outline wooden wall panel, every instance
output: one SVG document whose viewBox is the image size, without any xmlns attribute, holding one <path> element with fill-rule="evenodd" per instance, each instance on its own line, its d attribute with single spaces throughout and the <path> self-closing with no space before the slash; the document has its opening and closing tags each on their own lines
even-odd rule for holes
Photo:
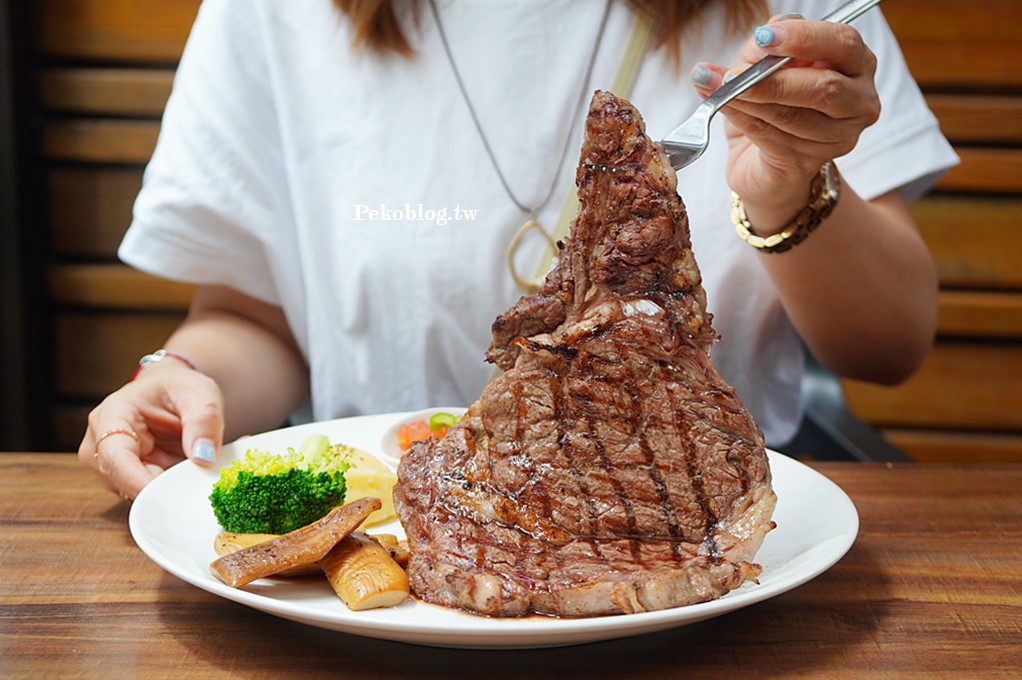
<svg viewBox="0 0 1022 680">
<path fill-rule="evenodd" d="M 919 460 L 1021 460 L 1022 426 L 1019 367 L 1022 355 L 1022 123 L 1022 14 L 1018 0 L 985 0 L 977 4 L 948 0 L 891 0 L 882 6 L 905 52 L 905 58 L 964 163 L 943 178 L 936 191 L 912 208 L 937 264 L 941 283 L 939 345 L 918 375 L 903 386 L 891 389 L 847 382 L 848 399 L 860 415 L 884 429 L 889 438 Z M 45 216 L 51 250 L 46 278 L 54 330 L 53 443 L 63 448 L 80 438 L 84 415 L 94 401 L 126 379 L 139 355 L 156 348 L 182 317 L 192 289 L 153 280 L 116 263 L 116 248 L 128 224 L 144 166 L 156 142 L 162 110 L 171 90 L 174 68 L 201 0 L 39 0 L 35 4 L 39 70 L 36 90 L 46 199 Z"/>
<path fill-rule="evenodd" d="M 883 3 L 882 8 L 898 38 L 914 76 L 925 90 L 957 88 L 977 89 L 981 88 L 1014 89 L 1022 88 L 1022 71 L 1017 66 L 1022 60 L 1022 43 L 1019 39 L 1019 29 L 1022 19 L 1018 0 L 982 0 L 978 2 L 964 2 L 960 0 L 898 0 Z"/>
<path fill-rule="evenodd" d="M 159 122 L 172 87 L 175 67 L 200 4 L 200 0 L 38 0 L 35 4 L 36 47 L 40 66 L 34 90 L 38 104 L 40 176 L 44 178 L 45 208 L 38 212 L 46 220 L 51 263 L 44 277 L 51 306 L 49 323 L 54 332 L 45 344 L 52 347 L 51 439 L 39 448 L 76 446 L 84 427 L 84 416 L 95 402 L 127 380 L 140 356 L 159 347 L 184 316 L 193 287 L 162 281 L 131 270 L 116 262 L 116 250 L 131 220 L 132 207 L 159 132 Z"/>
<path fill-rule="evenodd" d="M 970 4 L 954 0 L 899 0 L 882 6 L 906 56 L 906 60 L 963 163 L 943 177 L 934 193 L 911 208 L 936 262 L 942 287 L 937 346 L 918 374 L 904 385 L 890 389 L 846 381 L 846 395 L 856 413 L 883 429 L 888 439 L 920 461 L 989 462 L 1022 462 L 1022 229 L 1022 71 L 1017 66 L 1022 56 L 1022 5 L 1016 0 L 987 0 Z"/>
<path fill-rule="evenodd" d="M 49 278 L 50 298 L 60 306 L 75 306 L 100 309 L 187 311 L 194 290 L 194 286 L 159 279 L 118 264 L 70 264 L 52 269 Z"/>
<path fill-rule="evenodd" d="M 962 162 L 946 174 L 937 185 L 937 190 L 947 192 L 998 193 L 1013 194 L 1022 193 L 1022 149 L 1010 148 L 968 147 L 960 146 L 956 149 Z"/>
<path fill-rule="evenodd" d="M 918 372 L 903 385 L 896 387 L 885 387 L 850 381 L 845 382 L 847 398 L 853 410 L 870 422 L 881 426 L 970 431 L 1022 432 L 1022 346 L 1016 343 L 999 344 L 986 342 L 943 341 L 939 343 Z"/>
<path fill-rule="evenodd" d="M 36 0 L 38 7 L 38 41 L 40 50 L 46 57 L 87 61 L 166 64 L 177 63 L 201 0 Z"/>
<path fill-rule="evenodd" d="M 161 117 L 171 90 L 174 71 L 170 69 L 71 67 L 54 67 L 40 74 L 38 94 L 41 105 L 52 111 L 91 115 L 137 116 L 155 118 Z"/>
<path fill-rule="evenodd" d="M 891 442 L 919 462 L 938 463 L 1010 464 L 1022 461 L 1022 436 L 1016 435 L 928 430 L 887 429 L 884 434 Z"/>
<path fill-rule="evenodd" d="M 58 314 L 54 319 L 55 331 L 55 386 L 59 394 L 66 399 L 96 401 L 128 382 L 140 357 L 160 347 L 183 318 L 183 314 L 165 313 L 129 314 L 117 313 L 67 312 Z"/>
<path fill-rule="evenodd" d="M 42 141 L 42 151 L 49 160 L 60 161 L 143 165 L 149 160 L 154 149 L 159 131 L 159 124 L 153 121 L 87 118 L 66 120 L 56 120 L 49 123 L 44 130 Z"/>
<path fill-rule="evenodd" d="M 926 100 L 939 121 L 943 132 L 952 141 L 958 143 L 1022 143 L 1022 97 L 1006 95 L 929 94 Z"/>
<path fill-rule="evenodd" d="M 51 419 L 52 427 L 52 445 L 55 450 L 62 451 L 77 451 L 85 431 L 87 423 L 88 414 L 96 404 L 98 399 L 95 403 L 91 401 L 87 403 L 75 404 L 69 404 L 63 403 L 56 406 L 53 411 Z"/>
<path fill-rule="evenodd" d="M 133 204 L 142 182 L 142 169 L 137 167 L 57 167 L 50 169 L 47 191 L 50 236 L 53 250 L 59 256 L 113 259 L 125 231 L 130 224 Z"/>
<path fill-rule="evenodd" d="M 975 291 L 945 290 L 940 293 L 938 324 L 938 335 L 948 337 L 992 338 L 1022 340 L 1022 296 L 1015 293 Z"/>
<path fill-rule="evenodd" d="M 1022 197 L 986 197 L 943 195 L 937 194 L 925 198 L 912 205 L 912 212 L 935 259 L 942 286 L 946 288 L 970 288 L 1015 290 L 1022 289 L 1022 228 Z"/>
</svg>

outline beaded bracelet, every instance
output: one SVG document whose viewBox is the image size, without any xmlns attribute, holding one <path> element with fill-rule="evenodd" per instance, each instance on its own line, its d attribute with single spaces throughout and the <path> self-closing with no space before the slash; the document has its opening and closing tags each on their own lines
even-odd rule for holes
<svg viewBox="0 0 1022 680">
<path fill-rule="evenodd" d="M 183 363 L 193 370 L 197 370 L 195 364 L 185 356 L 174 352 L 171 352 L 161 348 L 150 354 L 145 355 L 140 359 L 130 381 L 134 381 L 142 370 L 148 366 L 169 357 L 177 360 Z"/>
</svg>

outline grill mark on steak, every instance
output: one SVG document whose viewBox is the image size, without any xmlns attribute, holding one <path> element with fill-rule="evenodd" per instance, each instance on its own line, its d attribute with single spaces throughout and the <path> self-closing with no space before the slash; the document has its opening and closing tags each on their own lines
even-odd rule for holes
<svg viewBox="0 0 1022 680">
<path fill-rule="evenodd" d="M 703 520 L 702 532 L 703 540 L 711 557 L 717 556 L 717 548 L 713 538 L 712 528 L 717 523 L 717 519 L 710 507 L 708 497 L 703 486 L 701 477 L 696 462 L 696 453 L 692 437 L 687 437 L 684 455 L 684 460 L 690 486 L 695 493 L 696 501 L 701 511 Z M 675 410 L 676 415 L 675 426 L 678 431 L 691 431 L 690 417 L 687 410 L 682 404 L 677 404 Z"/>
<path fill-rule="evenodd" d="M 514 433 L 513 443 L 508 452 L 508 458 L 514 459 L 516 465 L 522 465 L 531 481 L 541 474 L 540 465 L 537 460 L 526 455 L 526 447 L 522 444 L 527 435 L 527 428 L 525 427 L 528 403 L 525 398 L 522 383 L 516 383 L 511 387 L 515 402 Z M 511 494 L 517 499 L 527 493 L 532 498 L 540 505 L 539 512 L 543 517 L 551 517 L 551 503 L 550 490 L 543 485 L 529 482 L 518 491 Z"/>
<path fill-rule="evenodd" d="M 634 383 L 629 386 L 631 390 L 635 407 L 632 412 L 633 416 L 632 429 L 639 433 L 639 445 L 645 459 L 650 478 L 654 485 L 660 505 L 667 519 L 667 527 L 671 542 L 671 550 L 676 564 L 683 558 L 680 542 L 682 535 L 678 521 L 676 510 L 668 492 L 666 482 L 660 471 L 659 462 L 656 458 L 647 436 L 646 430 L 639 421 L 645 418 L 641 405 L 636 403 L 638 399 L 638 391 Z"/>
<path fill-rule="evenodd" d="M 745 466 L 741 465 L 740 461 L 733 451 L 729 451 L 726 457 L 727 461 L 738 473 L 741 483 L 742 494 L 748 493 L 751 486 L 751 476 L 748 470 Z"/>
<path fill-rule="evenodd" d="M 614 467 L 596 430 L 595 424 L 591 418 L 585 422 L 586 429 L 595 448 L 599 465 L 604 471 L 614 490 L 617 500 L 624 509 L 627 531 L 626 535 L 629 541 L 629 548 L 635 561 L 642 561 L 640 547 L 637 541 L 636 520 L 633 506 L 630 499 L 626 493 L 620 480 L 614 475 Z"/>
<path fill-rule="evenodd" d="M 487 357 L 504 370 L 442 440 L 415 445 L 400 463 L 393 499 L 413 551 L 407 574 L 414 594 L 428 602 L 489 615 L 518 616 L 533 612 L 562 616 L 612 614 L 667 608 L 716 598 L 757 576 L 761 568 L 750 562 L 769 529 L 775 501 L 761 431 L 710 362 L 709 349 L 716 339 L 690 242 L 685 208 L 676 192 L 676 178 L 659 145 L 645 137 L 641 117 L 627 102 L 599 92 L 592 101 L 578 173 L 580 209 L 543 289 L 497 317 Z"/>
<path fill-rule="evenodd" d="M 591 493 L 576 454 L 577 448 L 568 428 L 569 424 L 572 430 L 578 426 L 577 415 L 573 413 L 567 413 L 564 407 L 566 394 L 570 387 L 574 362 L 569 360 L 566 372 L 570 379 L 560 380 L 553 376 L 554 392 L 558 397 L 556 412 L 558 425 L 558 441 L 567 459 L 569 469 L 578 491 L 576 496 L 581 499 L 585 510 L 586 526 L 585 533 L 579 533 L 577 538 L 590 541 L 594 554 L 602 557 L 602 549 L 597 537 L 598 515 L 594 497 Z"/>
</svg>

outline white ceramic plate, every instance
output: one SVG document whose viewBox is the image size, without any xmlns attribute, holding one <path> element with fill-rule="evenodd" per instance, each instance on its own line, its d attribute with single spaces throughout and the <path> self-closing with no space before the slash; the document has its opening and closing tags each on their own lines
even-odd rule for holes
<svg viewBox="0 0 1022 680">
<path fill-rule="evenodd" d="M 718 616 L 781 594 L 811 580 L 837 562 L 853 544 L 858 530 L 858 515 L 848 496 L 826 477 L 796 461 L 773 451 L 769 452 L 778 502 L 774 517 L 778 528 L 769 534 L 755 560 L 764 566 L 759 585 L 748 583 L 718 600 L 668 610 L 628 615 L 577 619 L 534 618 L 504 619 L 481 617 L 409 600 L 394 608 L 359 612 L 349 611 L 331 590 L 325 579 L 260 579 L 241 589 L 231 588 L 214 577 L 207 567 L 216 557 L 211 543 L 219 530 L 207 498 L 219 472 L 184 462 L 166 471 L 146 487 L 133 504 L 129 519 L 130 530 L 139 547 L 155 562 L 174 575 L 204 590 L 265 612 L 318 627 L 376 638 L 436 646 L 474 648 L 521 648 L 559 646 L 631 636 L 671 628 Z M 266 433 L 224 447 L 219 466 L 252 447 L 283 452 L 288 446 L 297 447 L 308 434 L 323 433 L 334 440 L 378 454 L 388 429 L 415 414 L 403 413 L 350 418 L 299 426 Z M 397 522 L 378 531 L 400 532 Z"/>
</svg>

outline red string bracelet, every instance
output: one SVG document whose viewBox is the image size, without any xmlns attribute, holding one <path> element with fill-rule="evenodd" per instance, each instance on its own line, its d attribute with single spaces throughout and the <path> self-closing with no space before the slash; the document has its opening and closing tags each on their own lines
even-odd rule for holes
<svg viewBox="0 0 1022 680">
<path fill-rule="evenodd" d="M 180 354 L 163 349 L 159 349 L 151 354 L 147 354 L 140 359 L 136 368 L 131 378 L 131 382 L 135 380 L 139 374 L 145 367 L 169 357 L 177 360 L 183 363 L 193 370 L 197 370 L 195 364 L 186 357 Z"/>
</svg>

